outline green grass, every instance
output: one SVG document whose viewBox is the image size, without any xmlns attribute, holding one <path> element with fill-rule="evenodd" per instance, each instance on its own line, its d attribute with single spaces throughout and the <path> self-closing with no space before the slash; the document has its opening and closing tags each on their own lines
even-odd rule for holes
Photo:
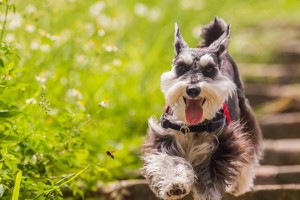
<svg viewBox="0 0 300 200">
<path fill-rule="evenodd" d="M 61 190 L 71 190 L 73 195 L 84 196 L 84 190 L 96 190 L 97 181 L 109 181 L 136 177 L 141 162 L 139 157 L 147 126 L 147 118 L 152 115 L 160 116 L 164 104 L 163 97 L 159 89 L 160 74 L 170 68 L 173 52 L 173 33 L 174 23 L 178 22 L 185 40 L 192 46 L 196 46 L 200 39 L 192 34 L 195 28 L 207 23 L 215 16 L 223 17 L 232 24 L 232 39 L 230 50 L 237 59 L 243 62 L 252 62 L 269 61 L 277 40 L 281 35 L 273 30 L 296 23 L 299 18 L 299 1 L 285 1 L 281 0 L 271 1 L 220 1 L 216 0 L 208 1 L 169 0 L 163 1 L 127 1 L 115 0 L 99 1 L 98 12 L 91 14 L 91 9 L 97 10 L 94 0 L 49 0 L 43 1 L 15 0 L 16 12 L 10 9 L 3 38 L 7 47 L 1 47 L 0 88 L 0 199 L 10 199 L 14 193 L 15 173 L 22 171 L 19 194 L 20 199 L 55 199 L 62 198 Z M 256 28 L 267 23 L 273 24 L 268 30 Z M 115 160 L 105 154 L 106 150 L 114 151 Z M 1 16 L 4 16 L 5 6 L 1 5 Z M 6 48 L 12 53 L 4 56 Z"/>
</svg>

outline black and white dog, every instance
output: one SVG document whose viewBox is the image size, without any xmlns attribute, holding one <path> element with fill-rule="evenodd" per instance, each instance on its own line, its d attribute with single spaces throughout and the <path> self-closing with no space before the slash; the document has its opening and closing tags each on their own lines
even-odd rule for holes
<svg viewBox="0 0 300 200">
<path fill-rule="evenodd" d="M 180 33 L 177 24 L 175 24 L 175 56 L 173 60 L 171 71 L 165 72 L 161 77 L 161 88 L 165 96 L 166 102 L 165 110 L 159 122 L 153 117 L 149 119 L 148 135 L 143 147 L 142 157 L 144 162 L 142 173 L 147 180 L 150 187 L 157 197 L 163 199 L 179 199 L 192 192 L 194 199 L 201 200 L 220 200 L 225 192 L 229 192 L 235 195 L 240 195 L 251 189 L 255 175 L 255 169 L 262 154 L 262 135 L 252 110 L 245 96 L 242 82 L 236 65 L 233 59 L 227 52 L 229 40 L 230 28 L 222 19 L 216 17 L 213 21 L 203 28 L 202 33 L 204 40 L 197 48 L 189 48 Z"/>
</svg>

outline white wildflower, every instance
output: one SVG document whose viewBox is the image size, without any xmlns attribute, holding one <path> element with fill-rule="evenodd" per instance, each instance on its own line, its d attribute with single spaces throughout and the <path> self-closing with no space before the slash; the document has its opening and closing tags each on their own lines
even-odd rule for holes
<svg viewBox="0 0 300 200">
<path fill-rule="evenodd" d="M 146 5 L 141 3 L 137 3 L 134 7 L 134 11 L 137 16 L 147 16 L 149 10 L 147 6 Z"/>
<path fill-rule="evenodd" d="M 180 2 L 180 6 L 182 9 L 189 10 L 199 10 L 203 9 L 205 1 L 202 0 L 202 1 L 185 0 L 184 0 L 181 0 Z"/>
<path fill-rule="evenodd" d="M 46 37 L 46 38 L 50 38 L 51 36 L 52 35 L 48 32 L 44 30 L 40 29 L 39 32 L 40 35 Z"/>
<path fill-rule="evenodd" d="M 88 60 L 88 59 L 85 55 L 81 54 L 76 54 L 75 57 L 75 62 L 80 65 L 82 65 L 87 64 Z"/>
<path fill-rule="evenodd" d="M 22 23 L 23 19 L 21 15 L 17 13 L 9 13 L 7 17 L 7 29 L 10 30 L 14 30 L 20 27 Z"/>
<path fill-rule="evenodd" d="M 38 159 L 37 155 L 33 155 L 31 158 L 31 161 L 34 166 L 36 164 Z"/>
<path fill-rule="evenodd" d="M 43 75 L 38 75 L 40 76 L 35 76 L 36 79 L 39 83 L 44 84 L 46 82 L 47 78 Z"/>
<path fill-rule="evenodd" d="M 35 50 L 39 49 L 40 45 L 40 42 L 36 40 L 34 41 L 32 41 L 30 45 L 30 49 Z"/>
<path fill-rule="evenodd" d="M 197 26 L 193 28 L 192 33 L 194 37 L 194 38 L 199 39 L 200 35 L 201 37 L 202 29 L 204 27 L 200 26 Z"/>
<path fill-rule="evenodd" d="M 66 93 L 67 97 L 75 97 L 79 99 L 82 99 L 82 94 L 79 90 L 72 88 L 71 88 L 67 90 L 67 95 Z"/>
<path fill-rule="evenodd" d="M 36 104 L 37 102 L 38 101 L 34 98 L 28 98 L 30 99 L 26 99 L 25 103 L 28 104 Z"/>
<path fill-rule="evenodd" d="M 99 106 L 106 108 L 110 107 L 109 106 L 109 103 L 107 99 L 102 100 L 99 104 Z"/>
<path fill-rule="evenodd" d="M 112 63 L 114 64 L 112 65 L 119 66 L 122 64 L 121 60 L 117 59 L 114 59 Z"/>
<path fill-rule="evenodd" d="M 2 197 L 4 193 L 4 188 L 2 184 L 0 184 L 0 197 Z"/>
<path fill-rule="evenodd" d="M 92 36 L 90 35 L 94 34 L 95 30 L 95 26 L 91 23 L 87 23 L 85 26 L 85 29 L 88 36 Z"/>
<path fill-rule="evenodd" d="M 52 35 L 48 38 L 51 39 L 53 41 L 57 41 L 61 38 L 60 37 L 59 35 Z"/>
<path fill-rule="evenodd" d="M 7 34 L 5 38 L 5 41 L 10 43 L 15 41 L 15 35 L 11 34 Z"/>
<path fill-rule="evenodd" d="M 34 25 L 28 24 L 25 26 L 25 30 L 29 33 L 33 33 L 36 29 L 36 27 Z"/>
<path fill-rule="evenodd" d="M 99 1 L 95 3 L 89 8 L 89 11 L 90 15 L 94 17 L 98 16 L 105 7 L 105 3 L 101 1 Z"/>
<path fill-rule="evenodd" d="M 31 14 L 35 13 L 37 10 L 37 9 L 34 4 L 30 4 L 26 6 L 25 11 L 26 13 Z"/>
<path fill-rule="evenodd" d="M 88 51 L 94 47 L 96 47 L 96 45 L 95 41 L 91 40 L 87 42 L 83 47 L 84 50 L 87 51 Z"/>
<path fill-rule="evenodd" d="M 116 22 L 117 21 L 115 21 L 111 18 L 108 16 L 104 14 L 99 15 L 96 19 L 97 26 L 98 25 L 104 27 L 111 27 L 109 28 L 113 27 Z"/>
<path fill-rule="evenodd" d="M 49 45 L 45 44 L 44 44 L 40 46 L 40 50 L 43 52 L 48 52 L 52 49 L 51 48 Z"/>
<path fill-rule="evenodd" d="M 101 29 L 97 31 L 98 36 L 104 36 L 105 35 L 105 31 L 102 29 Z"/>
<path fill-rule="evenodd" d="M 151 21 L 159 21 L 157 20 L 161 19 L 161 11 L 158 7 L 154 7 L 156 8 L 153 8 L 150 10 L 148 15 L 147 16 L 148 20 Z"/>
<path fill-rule="evenodd" d="M 18 49 L 22 49 L 22 47 L 23 47 L 21 43 L 15 43 L 15 48 Z"/>
<path fill-rule="evenodd" d="M 107 72 L 112 68 L 108 65 L 104 65 L 102 68 L 102 70 L 105 72 Z"/>
<path fill-rule="evenodd" d="M 110 52 L 114 52 L 118 51 L 118 47 L 114 45 L 103 45 L 103 46 L 105 50 L 105 51 Z"/>
</svg>

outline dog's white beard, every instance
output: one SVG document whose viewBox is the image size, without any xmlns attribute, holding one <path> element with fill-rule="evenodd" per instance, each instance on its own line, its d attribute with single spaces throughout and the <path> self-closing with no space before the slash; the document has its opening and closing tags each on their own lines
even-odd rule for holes
<svg viewBox="0 0 300 200">
<path fill-rule="evenodd" d="M 169 71 L 171 72 L 166 72 L 162 74 L 161 79 L 161 88 L 163 93 L 165 94 L 166 102 L 168 105 L 173 106 L 180 104 L 180 99 L 183 95 L 187 86 L 187 81 L 178 79 L 176 79 L 176 75 L 173 72 Z"/>
<path fill-rule="evenodd" d="M 220 74 L 218 76 L 214 78 L 214 81 L 210 82 L 200 82 L 201 94 L 206 100 L 205 104 L 203 106 L 204 114 L 204 118 L 209 120 L 215 117 L 215 114 L 219 111 L 223 104 L 233 93 L 236 89 L 236 86 L 230 79 Z"/>
</svg>

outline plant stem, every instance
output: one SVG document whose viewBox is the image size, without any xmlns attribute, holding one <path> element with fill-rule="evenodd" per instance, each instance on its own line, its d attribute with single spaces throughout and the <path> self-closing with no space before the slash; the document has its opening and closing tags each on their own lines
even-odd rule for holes
<svg viewBox="0 0 300 200">
<path fill-rule="evenodd" d="M 83 169 L 75 174 L 72 174 L 68 176 L 62 180 L 58 181 L 54 186 L 51 186 L 51 188 L 45 191 L 44 191 L 37 196 L 32 200 L 35 200 L 39 198 L 39 197 L 45 194 L 47 194 L 57 189 L 58 188 L 59 188 L 75 179 L 77 177 L 84 172 L 91 166 L 89 165 L 87 166 Z M 59 185 L 57 184 L 60 183 Z"/>
<path fill-rule="evenodd" d="M 5 12 L 5 16 L 2 27 L 0 38 L 0 42 L 2 42 L 3 37 L 6 24 L 7 18 L 9 7 L 10 6 L 6 4 L 5 6 L 6 6 Z"/>
</svg>

